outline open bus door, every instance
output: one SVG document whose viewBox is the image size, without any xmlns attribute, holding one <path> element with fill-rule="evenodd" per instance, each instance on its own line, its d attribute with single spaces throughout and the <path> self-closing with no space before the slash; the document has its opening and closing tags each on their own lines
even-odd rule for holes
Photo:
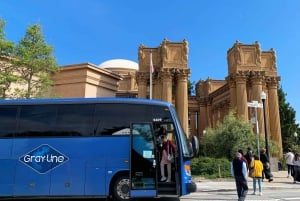
<svg viewBox="0 0 300 201">
<path fill-rule="evenodd" d="M 157 162 L 155 156 L 155 144 L 153 132 L 153 128 L 152 123 L 131 123 L 131 131 L 130 136 L 131 140 L 130 167 L 130 198 L 147 197 L 157 197 L 156 169 Z"/>
</svg>

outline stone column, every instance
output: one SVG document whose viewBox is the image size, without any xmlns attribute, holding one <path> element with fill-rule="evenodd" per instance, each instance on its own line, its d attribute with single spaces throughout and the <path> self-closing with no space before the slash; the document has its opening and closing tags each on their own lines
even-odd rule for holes
<svg viewBox="0 0 300 201">
<path fill-rule="evenodd" d="M 228 76 L 227 79 L 226 79 L 229 86 L 230 100 L 230 108 L 234 110 L 236 110 L 236 104 L 237 106 L 236 101 L 237 103 L 236 97 L 237 99 L 236 92 L 236 83 L 234 77 L 230 76 Z"/>
<path fill-rule="evenodd" d="M 161 74 L 162 78 L 162 100 L 167 101 L 171 103 L 172 103 L 172 72 L 169 71 L 169 69 L 163 69 Z"/>
<path fill-rule="evenodd" d="M 205 130 L 209 125 L 208 119 L 207 108 L 205 102 L 206 104 L 205 100 L 200 100 L 199 105 L 200 105 L 198 119 L 198 125 L 200 133 L 199 134 L 201 137 L 203 134 L 203 130 Z"/>
<path fill-rule="evenodd" d="M 177 69 L 176 78 L 176 93 L 175 106 L 180 120 L 183 128 L 186 133 L 187 135 L 188 133 L 188 93 L 187 88 L 188 84 L 187 79 L 188 81 L 189 70 Z"/>
<path fill-rule="evenodd" d="M 248 117 L 248 113 L 247 96 L 247 90 L 246 86 L 247 76 L 245 72 L 238 72 L 236 76 L 236 96 L 237 102 L 237 114 L 242 117 L 245 118 L 246 121 Z"/>
<path fill-rule="evenodd" d="M 147 78 L 146 78 L 147 76 L 143 73 L 138 73 L 136 77 L 136 79 L 138 86 L 138 98 L 147 98 Z M 148 74 L 147 72 L 146 74 Z"/>
<path fill-rule="evenodd" d="M 162 86 L 160 78 L 157 78 L 153 79 L 153 99 L 160 100 L 162 100 L 161 92 Z"/>
<path fill-rule="evenodd" d="M 212 106 L 212 102 L 211 98 L 208 98 L 207 101 L 207 111 L 206 115 L 207 114 L 206 118 L 208 123 L 207 126 L 208 127 L 213 127 L 214 123 L 213 121 Z"/>
<path fill-rule="evenodd" d="M 282 157 L 283 150 L 282 145 L 281 129 L 280 120 L 279 107 L 277 89 L 278 91 L 278 85 L 279 77 L 271 77 L 273 78 L 269 79 L 267 84 L 269 89 L 267 94 L 268 112 L 269 110 L 267 117 L 268 115 L 269 135 L 271 140 L 278 142 L 279 153 L 279 157 Z"/>
<path fill-rule="evenodd" d="M 254 72 L 251 77 L 252 88 L 251 92 L 251 96 L 252 100 L 248 100 L 251 102 L 252 101 L 258 101 L 260 104 L 261 102 L 261 100 L 260 95 L 262 91 L 262 83 L 264 74 L 261 72 Z M 257 116 L 259 128 L 259 134 L 262 134 L 264 130 L 263 110 L 263 108 L 257 108 Z M 254 111 L 256 109 L 254 108 L 250 108 Z M 255 132 L 256 134 L 256 131 Z"/>
<path fill-rule="evenodd" d="M 197 126 L 196 122 L 198 118 L 197 117 L 197 111 L 190 111 L 189 114 L 189 128 L 192 135 L 194 135 L 198 136 Z"/>
<path fill-rule="evenodd" d="M 131 91 L 135 90 L 135 73 L 132 73 L 131 71 L 130 76 L 130 89 Z"/>
</svg>

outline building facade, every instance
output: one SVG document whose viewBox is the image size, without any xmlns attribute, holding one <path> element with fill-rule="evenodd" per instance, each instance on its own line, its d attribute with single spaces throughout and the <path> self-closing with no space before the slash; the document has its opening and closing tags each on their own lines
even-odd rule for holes
<svg viewBox="0 0 300 201">
<path fill-rule="evenodd" d="M 249 121 L 253 115 L 253 108 L 249 107 L 248 103 L 254 101 L 261 103 L 260 95 L 263 90 L 267 94 L 265 104 L 267 129 L 270 139 L 278 143 L 280 156 L 282 156 L 282 141 L 277 91 L 280 78 L 277 74 L 276 55 L 274 50 L 262 51 L 259 43 L 249 44 L 243 44 L 238 41 L 227 51 L 228 75 L 224 80 L 214 80 L 209 78 L 206 80 L 199 80 L 196 84 L 195 91 L 195 95 L 188 95 L 188 82 L 191 71 L 188 66 L 188 59 L 189 49 L 187 39 L 179 42 L 174 42 L 164 39 L 160 45 L 156 47 L 147 47 L 141 44 L 138 49 L 138 64 L 128 60 L 117 59 L 104 62 L 98 66 L 88 63 L 62 66 L 60 72 L 53 76 L 53 88 L 52 93 L 58 96 L 67 97 L 94 97 L 105 96 L 151 98 L 170 102 L 175 105 L 178 115 L 184 129 L 188 135 L 197 135 L 200 139 L 207 128 L 212 128 L 228 114 L 230 110 L 234 110 L 236 114 Z M 265 132 L 264 125 L 264 117 L 262 108 L 258 108 L 257 113 L 260 135 L 264 136 Z M 150 67 L 152 62 L 155 71 L 152 73 Z"/>
</svg>

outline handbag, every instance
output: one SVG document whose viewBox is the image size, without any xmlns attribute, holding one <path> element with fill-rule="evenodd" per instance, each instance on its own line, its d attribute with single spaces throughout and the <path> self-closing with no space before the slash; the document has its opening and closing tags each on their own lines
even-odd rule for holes
<svg viewBox="0 0 300 201">
<path fill-rule="evenodd" d="M 267 162 L 263 165 L 265 170 L 267 170 L 271 167 L 270 166 L 269 162 Z"/>
<path fill-rule="evenodd" d="M 173 163 L 174 161 L 174 155 L 171 153 L 170 152 L 167 156 L 167 158 L 168 162 Z"/>
<path fill-rule="evenodd" d="M 249 177 L 255 178 L 253 177 L 255 177 L 254 174 L 254 167 L 250 168 L 249 169 Z"/>
<path fill-rule="evenodd" d="M 167 142 L 167 148 L 168 152 L 167 159 L 168 162 L 173 163 L 174 161 L 174 156 L 172 152 L 170 152 L 169 147 L 169 142 Z"/>
<path fill-rule="evenodd" d="M 254 172 L 255 163 L 254 162 L 254 166 L 249 168 L 249 177 L 255 178 L 253 177 L 255 177 Z"/>
</svg>

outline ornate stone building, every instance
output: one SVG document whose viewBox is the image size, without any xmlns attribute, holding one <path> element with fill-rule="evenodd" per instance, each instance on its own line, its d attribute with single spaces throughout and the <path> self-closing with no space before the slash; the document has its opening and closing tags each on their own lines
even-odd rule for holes
<svg viewBox="0 0 300 201">
<path fill-rule="evenodd" d="M 157 99 L 172 102 L 175 106 L 184 129 L 187 134 L 196 135 L 201 138 L 206 128 L 211 127 L 215 127 L 217 122 L 221 120 L 232 110 L 238 115 L 245 118 L 245 120 L 250 120 L 253 113 L 253 108 L 248 107 L 248 103 L 254 101 L 261 102 L 260 97 L 262 90 L 268 95 L 265 103 L 267 128 L 271 140 L 278 142 L 280 156 L 282 153 L 282 145 L 280 121 L 277 92 L 278 84 L 281 78 L 277 75 L 276 58 L 274 50 L 266 51 L 262 51 L 258 42 L 250 45 L 241 43 L 237 41 L 227 52 L 228 69 L 228 75 L 225 80 L 200 80 L 196 85 L 196 92 L 195 96 L 188 96 L 187 87 L 190 71 L 187 65 L 188 59 L 188 44 L 186 40 L 179 42 L 171 42 L 165 39 L 157 48 L 150 48 L 143 45 L 139 46 L 139 70 L 136 77 L 139 91 L 137 96 L 144 98 L 149 97 L 150 59 L 150 54 L 152 54 L 152 59 L 155 70 L 153 74 L 153 99 Z M 263 113 L 263 109 L 258 108 L 259 133 L 263 138 L 265 134 Z"/>
<path fill-rule="evenodd" d="M 136 79 L 138 86 L 138 98 L 145 98 L 149 97 L 150 83 L 150 54 L 152 54 L 152 59 L 154 70 L 152 77 L 153 86 L 152 87 L 153 99 L 168 101 L 174 104 L 183 127 L 185 131 L 188 131 L 188 92 L 187 90 L 188 78 L 190 74 L 190 70 L 187 65 L 188 59 L 188 44 L 186 40 L 179 42 L 171 42 L 165 39 L 164 39 L 160 46 L 155 48 L 149 48 L 142 45 L 139 48 L 139 70 L 136 75 Z"/>
<path fill-rule="evenodd" d="M 216 80 L 210 79 L 197 81 L 195 89 L 196 94 L 192 96 L 188 96 L 188 90 L 187 86 L 189 78 L 191 72 L 188 66 L 188 55 L 189 51 L 188 42 L 184 40 L 180 42 L 172 42 L 164 39 L 158 47 L 147 47 L 141 44 L 138 49 L 138 64 L 132 61 L 116 59 L 104 62 L 98 66 L 87 63 L 74 65 L 62 66 L 61 71 L 53 77 L 53 93 L 65 97 L 90 97 L 105 96 L 128 97 L 150 98 L 168 101 L 174 104 L 183 127 L 188 135 L 196 135 L 201 138 L 206 128 L 215 127 L 217 122 L 223 119 L 230 110 L 234 110 L 236 114 L 250 120 L 253 113 L 253 108 L 248 107 L 248 102 L 255 101 L 261 102 L 259 94 L 263 91 L 268 95 L 265 103 L 267 128 L 270 139 L 277 142 L 280 152 L 279 156 L 282 156 L 282 143 L 277 91 L 280 78 L 277 74 L 276 57 L 274 50 L 262 51 L 258 42 L 251 44 L 243 44 L 237 41 L 227 52 L 228 74 L 224 80 Z M 258 108 L 259 133 L 263 137 L 265 132 L 264 125 L 263 110 Z M 150 77 L 150 60 L 153 64 L 154 70 Z"/>
<path fill-rule="evenodd" d="M 189 112 L 192 124 L 200 125 L 198 127 L 191 125 L 192 132 L 201 137 L 206 127 L 214 127 L 218 121 L 222 119 L 231 109 L 235 111 L 237 115 L 244 117 L 246 120 L 250 120 L 253 113 L 254 108 L 248 107 L 248 103 L 254 101 L 261 103 L 260 95 L 263 90 L 267 96 L 265 103 L 267 133 L 270 139 L 278 143 L 279 151 L 279 156 L 282 156 L 282 143 L 279 110 L 277 90 L 280 78 L 277 74 L 276 57 L 274 50 L 262 51 L 258 42 L 250 45 L 241 43 L 237 41 L 227 52 L 228 70 L 228 75 L 225 80 L 216 80 L 208 79 L 204 81 L 200 80 L 196 85 L 196 96 L 189 98 Z M 257 117 L 259 125 L 259 133 L 263 138 L 265 135 L 263 109 L 257 107 Z"/>
</svg>

